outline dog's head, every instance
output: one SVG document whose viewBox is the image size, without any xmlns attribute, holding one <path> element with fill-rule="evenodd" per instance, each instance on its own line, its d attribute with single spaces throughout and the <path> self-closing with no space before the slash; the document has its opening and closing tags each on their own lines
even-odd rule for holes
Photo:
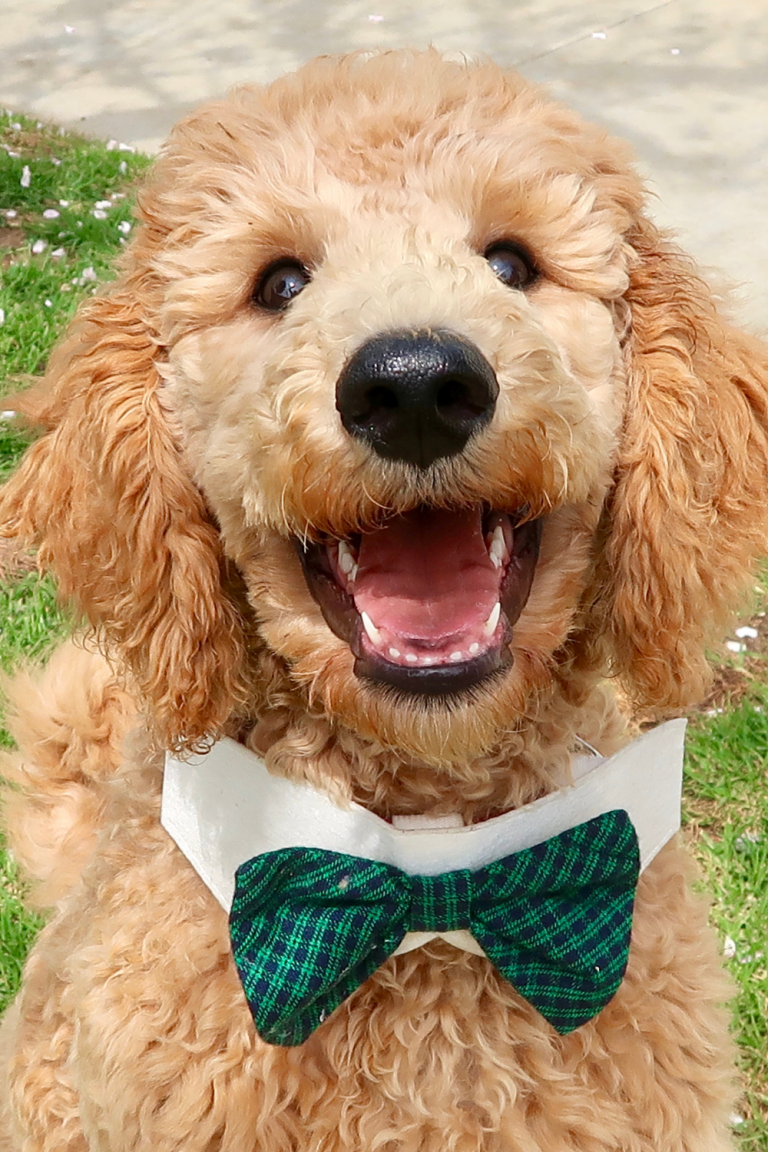
<svg viewBox="0 0 768 1152">
<path fill-rule="evenodd" d="M 63 587 L 121 651 L 170 746 L 190 745 L 218 732 L 234 710 L 252 708 L 268 680 L 345 726 L 404 752 L 434 761 L 471 757 L 519 718 L 565 665 L 620 673 L 647 704 L 677 707 L 701 691 L 705 639 L 732 603 L 764 538 L 767 465 L 765 350 L 724 324 L 692 267 L 642 214 L 643 190 L 623 148 L 524 81 L 489 64 L 451 64 L 432 51 L 319 61 L 265 89 L 244 89 L 193 114 L 175 130 L 141 196 L 141 226 L 114 289 L 86 305 L 26 409 L 46 428 L 2 496 L 7 529 L 37 541 Z"/>
</svg>

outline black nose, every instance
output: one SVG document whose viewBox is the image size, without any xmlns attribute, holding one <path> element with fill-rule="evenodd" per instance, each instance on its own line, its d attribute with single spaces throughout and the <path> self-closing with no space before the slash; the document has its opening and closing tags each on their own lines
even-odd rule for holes
<svg viewBox="0 0 768 1152">
<path fill-rule="evenodd" d="M 345 429 L 353 436 L 366 441 L 381 457 L 405 461 L 426 469 L 436 460 L 461 453 L 470 437 L 491 421 L 499 387 L 491 365 L 473 344 L 450 332 L 392 332 L 370 339 L 355 352 L 341 373 L 336 390 L 336 405 Z"/>
</svg>

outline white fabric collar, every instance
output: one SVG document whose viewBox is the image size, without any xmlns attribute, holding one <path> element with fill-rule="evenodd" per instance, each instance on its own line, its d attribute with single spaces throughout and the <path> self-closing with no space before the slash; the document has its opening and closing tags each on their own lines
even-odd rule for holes
<svg viewBox="0 0 768 1152">
<path fill-rule="evenodd" d="M 685 721 L 677 718 L 649 731 L 610 758 L 578 757 L 573 762 L 574 783 L 521 808 L 476 825 L 462 826 L 459 817 L 400 817 L 391 824 L 352 802 L 345 808 L 314 787 L 270 774 L 262 758 L 229 738 L 217 742 L 208 753 L 183 762 L 166 754 L 161 823 L 226 911 L 231 907 L 236 869 L 252 857 L 286 847 L 314 847 L 367 858 L 397 866 L 406 873 L 428 875 L 465 868 L 473 870 L 529 847 L 614 808 L 627 810 L 638 836 L 643 869 L 679 828 Z M 466 931 L 441 934 L 456 946 L 478 953 L 483 952 Z M 407 951 L 433 938 L 437 933 L 409 933 L 397 951 Z"/>
</svg>

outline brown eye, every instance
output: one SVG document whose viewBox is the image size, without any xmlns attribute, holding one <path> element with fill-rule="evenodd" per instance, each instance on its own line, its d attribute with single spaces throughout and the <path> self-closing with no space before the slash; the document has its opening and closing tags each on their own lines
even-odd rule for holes
<svg viewBox="0 0 768 1152">
<path fill-rule="evenodd" d="M 494 273 L 503 283 L 512 288 L 523 289 L 531 285 L 537 277 L 537 270 L 528 252 L 520 245 L 508 242 L 504 242 L 493 246 L 486 251 L 485 257 Z"/>
<path fill-rule="evenodd" d="M 254 301 L 259 305 L 271 311 L 278 311 L 283 309 L 306 287 L 310 279 L 309 272 L 296 260 L 281 260 L 268 268 L 257 283 L 253 296 Z"/>
</svg>

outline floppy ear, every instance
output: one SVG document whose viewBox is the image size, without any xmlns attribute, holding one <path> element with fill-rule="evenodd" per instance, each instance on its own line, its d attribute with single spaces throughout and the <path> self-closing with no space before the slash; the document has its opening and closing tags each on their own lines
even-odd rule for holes
<svg viewBox="0 0 768 1152">
<path fill-rule="evenodd" d="M 720 639 L 750 580 L 753 559 L 765 551 L 768 519 L 768 349 L 756 339 L 734 329 L 718 313 L 709 289 L 697 276 L 694 264 L 645 220 L 630 239 L 638 256 L 626 297 L 632 312 L 628 345 L 628 389 L 623 439 L 615 486 L 607 518 L 603 577 L 608 587 L 609 628 L 616 671 L 625 677 L 633 696 L 643 704 L 661 709 L 679 709 L 700 699 L 708 679 L 705 649 L 709 639 Z"/>
<path fill-rule="evenodd" d="M 62 597 L 75 603 L 122 658 L 148 704 L 152 722 L 167 748 L 191 748 L 220 730 L 242 693 L 243 646 L 237 610 L 222 589 L 223 557 L 217 530 L 207 517 L 203 499 L 188 478 L 159 404 L 155 346 L 139 314 L 133 293 L 124 288 L 84 304 L 62 344 L 54 351 L 46 379 L 16 400 L 18 409 L 44 429 L 0 494 L 0 533 L 39 546 L 39 564 L 54 571 Z"/>
</svg>

